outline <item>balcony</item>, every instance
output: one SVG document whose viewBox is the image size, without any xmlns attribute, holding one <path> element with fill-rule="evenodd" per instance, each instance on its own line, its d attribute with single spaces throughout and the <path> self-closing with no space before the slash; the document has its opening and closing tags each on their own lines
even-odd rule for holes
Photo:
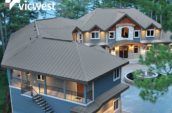
<svg viewBox="0 0 172 113">
<path fill-rule="evenodd" d="M 55 97 L 58 99 L 63 99 L 68 101 L 75 102 L 79 103 L 86 104 L 92 101 L 93 100 L 92 91 L 92 84 L 83 84 L 71 81 L 62 80 L 55 77 L 49 76 L 44 76 L 44 78 L 43 80 L 39 80 L 37 77 L 37 75 L 29 73 L 30 74 L 28 74 L 24 72 L 20 72 L 16 70 L 13 70 L 11 77 L 10 85 L 17 88 L 21 89 L 21 93 L 23 93 L 31 96 L 32 93 L 33 95 L 33 91 L 30 89 L 33 89 L 35 92 L 46 96 Z M 30 87 L 32 88 L 28 88 L 29 87 Z"/>
</svg>

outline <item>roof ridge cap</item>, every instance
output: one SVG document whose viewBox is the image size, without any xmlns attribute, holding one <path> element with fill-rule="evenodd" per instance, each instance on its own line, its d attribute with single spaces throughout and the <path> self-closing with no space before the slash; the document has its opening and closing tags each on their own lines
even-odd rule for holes
<svg viewBox="0 0 172 113">
<path fill-rule="evenodd" d="M 76 45 L 77 52 L 79 57 L 79 61 L 81 64 L 81 68 L 83 72 L 85 78 L 87 76 L 86 72 L 84 68 L 84 67 L 80 53 L 79 46 L 80 45 L 76 42 L 74 42 Z"/>
<path fill-rule="evenodd" d="M 37 37 L 41 36 L 40 35 L 39 29 L 36 21 L 34 21 L 35 27 L 37 33 Z"/>
<path fill-rule="evenodd" d="M 92 13 L 90 17 L 84 22 L 83 21 L 82 27 L 86 26 L 85 25 L 90 19 L 93 15 L 95 15 L 96 10 L 95 10 L 90 13 Z"/>
</svg>

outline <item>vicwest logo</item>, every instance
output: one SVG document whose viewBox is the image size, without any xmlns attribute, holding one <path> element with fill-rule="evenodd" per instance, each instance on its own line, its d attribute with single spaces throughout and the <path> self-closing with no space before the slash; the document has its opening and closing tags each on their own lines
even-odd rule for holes
<svg viewBox="0 0 172 113">
<path fill-rule="evenodd" d="M 33 10 L 31 11 L 36 10 L 56 10 L 55 7 L 56 4 L 54 2 L 40 3 L 42 2 L 33 3 L 29 3 L 26 1 L 23 2 L 25 3 L 20 3 L 20 0 L 5 0 L 5 5 L 7 8 L 8 6 L 10 10 L 15 4 L 18 4 L 19 9 L 22 10 Z"/>
</svg>

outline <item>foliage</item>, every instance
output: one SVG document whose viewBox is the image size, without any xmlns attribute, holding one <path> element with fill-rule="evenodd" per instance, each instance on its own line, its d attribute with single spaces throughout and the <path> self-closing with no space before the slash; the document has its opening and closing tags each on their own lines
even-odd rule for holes
<svg viewBox="0 0 172 113">
<path fill-rule="evenodd" d="M 76 19 L 82 16 L 87 13 L 88 9 L 87 11 L 88 7 L 88 2 L 89 4 L 88 0 L 62 0 L 58 6 L 57 7 L 57 16 L 68 17 L 66 18 Z"/>
<path fill-rule="evenodd" d="M 170 85 L 171 87 L 172 83 L 172 53 L 169 47 L 165 45 L 159 44 L 154 44 L 146 54 L 145 58 L 142 56 L 140 57 L 140 61 L 141 63 L 146 65 L 149 67 L 149 71 L 152 71 L 158 73 L 159 76 L 156 78 L 140 78 L 140 74 L 142 74 L 138 71 L 137 70 L 134 74 L 134 81 L 137 87 L 141 89 L 140 94 L 140 95 L 142 98 L 142 99 L 155 103 L 158 98 L 159 97 L 167 92 Z"/>
<path fill-rule="evenodd" d="M 148 15 L 150 17 L 154 19 L 160 23 L 162 24 L 163 29 L 167 31 L 167 30 L 171 30 L 172 32 L 172 19 L 171 21 L 172 15 L 172 2 L 171 4 L 170 0 L 135 0 L 135 6 L 136 6 L 142 11 Z"/>
<path fill-rule="evenodd" d="M 141 58 L 140 61 L 141 63 L 146 65 L 149 66 L 150 70 L 151 70 L 159 74 L 168 75 L 168 74 L 172 74 L 172 52 L 169 46 L 168 46 L 161 44 L 154 44 L 150 49 L 150 50 L 146 52 L 146 54 L 145 58 L 141 57 L 139 58 Z"/>
<path fill-rule="evenodd" d="M 0 89 L 0 96 L 1 94 L 0 99 L 0 113 L 11 113 L 10 104 L 9 94 L 8 89 L 9 91 L 8 86 L 7 79 L 4 71 L 0 71 L 0 87 L 1 91 Z"/>
<path fill-rule="evenodd" d="M 9 37 L 11 33 L 15 32 L 16 31 L 22 27 L 30 23 L 30 21 L 36 19 L 38 17 L 37 12 L 32 11 L 28 11 L 24 10 L 23 11 L 19 10 L 19 8 L 18 7 L 14 7 L 10 10 L 6 7 L 5 6 L 4 1 L 1 0 L 0 3 L 0 19 L 2 24 L 3 36 L 1 33 L 1 38 L 4 37 L 5 37 L 4 41 L 7 43 Z M 0 28 L 1 30 L 1 26 Z M 2 38 L 1 40 L 3 40 Z"/>
<path fill-rule="evenodd" d="M 158 98 L 163 95 L 168 91 L 168 88 L 171 84 L 172 86 L 172 75 L 166 76 L 164 76 L 162 75 L 157 78 L 147 79 L 149 78 L 145 79 L 142 79 L 138 76 L 140 76 L 139 72 L 135 72 L 134 75 L 134 82 L 137 87 L 141 89 L 140 94 L 139 94 L 143 100 L 149 101 L 153 103 L 155 103 Z"/>
</svg>

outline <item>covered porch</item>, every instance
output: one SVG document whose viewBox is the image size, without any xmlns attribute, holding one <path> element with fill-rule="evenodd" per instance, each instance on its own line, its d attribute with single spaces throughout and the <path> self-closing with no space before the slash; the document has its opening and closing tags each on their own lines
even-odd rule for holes
<svg viewBox="0 0 172 113">
<path fill-rule="evenodd" d="M 21 93 L 24 94 L 32 96 L 32 95 L 36 93 L 48 96 L 56 97 L 57 98 L 67 100 L 73 102 L 81 103 L 83 104 L 87 104 L 93 101 L 93 83 L 91 82 L 87 84 L 77 82 L 73 81 L 60 79 L 50 75 L 41 75 L 33 73 L 20 71 L 18 70 L 11 70 L 11 74 L 10 79 L 11 79 L 10 84 L 10 86 L 16 87 L 21 89 Z"/>
<path fill-rule="evenodd" d="M 118 56 L 122 58 L 133 59 L 138 59 L 140 55 L 144 55 L 147 49 L 147 46 L 143 44 L 136 42 L 130 41 L 126 40 L 128 41 L 123 40 L 123 41 L 116 42 L 116 43 L 110 46 L 108 50 L 109 50 L 109 52 L 113 55 Z"/>
</svg>

